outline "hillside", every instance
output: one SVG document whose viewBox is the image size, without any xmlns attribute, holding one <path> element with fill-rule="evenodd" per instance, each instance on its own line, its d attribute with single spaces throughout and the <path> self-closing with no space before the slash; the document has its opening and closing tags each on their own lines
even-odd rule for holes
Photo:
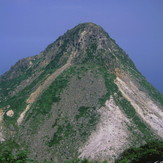
<svg viewBox="0 0 163 163">
<path fill-rule="evenodd" d="M 66 32 L 63 36 L 59 37 L 55 42 L 51 44 L 42 52 L 35 56 L 26 58 L 19 61 L 7 72 L 0 77 L 0 141 L 3 143 L 11 140 L 19 144 L 20 148 L 30 150 L 29 157 L 34 160 L 41 161 L 45 160 L 59 162 L 76 158 L 104 161 L 105 160 L 113 162 L 126 149 L 133 146 L 137 147 L 144 144 L 149 141 L 157 139 L 163 139 L 163 96 L 152 86 L 146 80 L 136 68 L 134 64 L 128 56 L 104 30 L 99 26 L 92 23 L 83 23 Z"/>
</svg>

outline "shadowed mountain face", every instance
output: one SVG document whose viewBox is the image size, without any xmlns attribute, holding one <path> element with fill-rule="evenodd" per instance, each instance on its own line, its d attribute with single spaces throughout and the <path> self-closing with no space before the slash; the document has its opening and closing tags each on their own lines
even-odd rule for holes
<svg viewBox="0 0 163 163">
<path fill-rule="evenodd" d="M 71 159 L 78 158 L 87 158 L 91 160 L 107 160 L 112 162 L 127 148 L 133 146 L 138 146 L 154 139 L 163 139 L 163 98 L 158 91 L 149 84 L 136 68 L 128 56 L 102 28 L 92 23 L 83 23 L 68 31 L 51 44 L 42 52 L 35 56 L 26 58 L 19 61 L 7 72 L 0 77 L 0 140 L 2 143 L 11 139 L 24 148 L 30 151 L 29 157 L 40 162 L 46 160 L 60 162 Z"/>
</svg>

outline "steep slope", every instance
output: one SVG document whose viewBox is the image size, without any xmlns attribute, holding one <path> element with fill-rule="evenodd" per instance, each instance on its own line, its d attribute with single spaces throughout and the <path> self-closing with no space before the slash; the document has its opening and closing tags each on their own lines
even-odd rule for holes
<svg viewBox="0 0 163 163">
<path fill-rule="evenodd" d="M 149 84 L 136 68 L 128 56 L 102 28 L 92 23 L 83 23 L 68 31 L 51 44 L 42 52 L 36 56 L 23 59 L 16 63 L 10 70 L 0 77 L 0 141 L 7 141 L 12 139 L 22 146 L 22 148 L 27 148 L 30 152 L 29 158 L 40 161 L 48 160 L 60 162 L 78 157 L 83 158 L 88 158 L 92 160 L 108 160 L 112 162 L 127 148 L 134 145 L 138 146 L 153 139 L 163 139 L 163 98 L 161 94 Z"/>
</svg>

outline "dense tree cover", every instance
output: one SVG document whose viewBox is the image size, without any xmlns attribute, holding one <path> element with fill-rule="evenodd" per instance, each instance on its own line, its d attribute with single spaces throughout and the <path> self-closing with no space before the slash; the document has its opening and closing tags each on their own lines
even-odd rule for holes
<svg viewBox="0 0 163 163">
<path fill-rule="evenodd" d="M 163 141 L 155 140 L 157 141 L 152 141 L 140 147 L 127 149 L 127 150 L 123 152 L 124 153 L 120 156 L 119 160 L 116 161 L 116 163 L 152 163 L 156 161 L 163 161 Z"/>
<path fill-rule="evenodd" d="M 33 161 L 27 158 L 28 154 L 28 151 L 21 149 L 22 147 L 14 141 L 13 140 L 10 140 L 0 143 L 0 163 L 33 163 L 31 162 L 35 163 Z"/>
<path fill-rule="evenodd" d="M 20 151 L 19 153 L 15 154 L 15 155 L 8 151 L 4 151 L 4 152 L 0 154 L 0 162 L 3 163 L 33 163 L 35 162 L 27 158 L 27 151 Z"/>
</svg>

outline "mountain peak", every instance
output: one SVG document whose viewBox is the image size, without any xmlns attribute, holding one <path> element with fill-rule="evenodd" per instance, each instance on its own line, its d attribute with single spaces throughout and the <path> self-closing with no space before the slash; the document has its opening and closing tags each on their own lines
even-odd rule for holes
<svg viewBox="0 0 163 163">
<path fill-rule="evenodd" d="M 83 31 L 88 32 L 86 33 L 90 35 L 94 34 L 99 35 L 100 33 L 108 36 L 108 35 L 101 26 L 100 26 L 96 24 L 91 22 L 86 22 L 88 23 L 83 23 L 79 24 L 70 30 L 68 31 L 74 33 L 75 32 L 79 32 L 80 35 Z"/>
<path fill-rule="evenodd" d="M 97 27 L 98 25 L 94 23 L 90 22 L 83 22 L 85 23 L 81 23 L 76 26 L 92 26 Z"/>
<path fill-rule="evenodd" d="M 71 52 L 76 53 L 75 58 L 72 59 L 77 63 L 82 63 L 87 61 L 96 62 L 97 60 L 102 61 L 106 59 L 111 61 L 111 57 L 110 60 L 108 57 L 111 52 L 112 46 L 117 47 L 117 46 L 114 42 L 109 36 L 103 29 L 103 28 L 93 23 L 82 23 L 69 30 L 62 36 L 58 38 L 55 42 L 51 44 L 47 47 L 45 52 L 49 51 L 50 55 L 51 55 L 53 50 L 58 48 L 61 50 L 59 51 L 64 51 L 63 57 L 67 57 L 68 54 L 73 53 Z M 105 51 L 107 53 L 101 53 L 101 51 Z M 48 55 L 47 52 L 46 55 Z M 60 55 L 61 57 L 61 52 Z"/>
<path fill-rule="evenodd" d="M 99 29 L 103 30 L 104 29 L 100 26 L 94 23 L 90 22 L 85 22 L 87 23 L 81 23 L 74 27 L 75 28 L 83 28 L 87 29 L 90 28 Z"/>
<path fill-rule="evenodd" d="M 116 67 L 123 67 L 123 65 L 121 62 L 123 59 L 128 65 L 128 63 L 134 67 L 135 68 L 134 64 L 132 62 L 129 58 L 127 54 L 124 52 L 101 26 L 95 24 L 93 23 L 90 22 L 86 23 L 82 23 L 69 30 L 62 36 L 59 39 L 63 46 L 63 43 L 65 48 L 66 46 L 66 52 L 71 53 L 73 48 L 73 51 L 77 53 L 74 59 L 73 60 L 77 63 L 89 62 L 94 63 L 98 63 L 106 65 L 112 70 Z"/>
</svg>

